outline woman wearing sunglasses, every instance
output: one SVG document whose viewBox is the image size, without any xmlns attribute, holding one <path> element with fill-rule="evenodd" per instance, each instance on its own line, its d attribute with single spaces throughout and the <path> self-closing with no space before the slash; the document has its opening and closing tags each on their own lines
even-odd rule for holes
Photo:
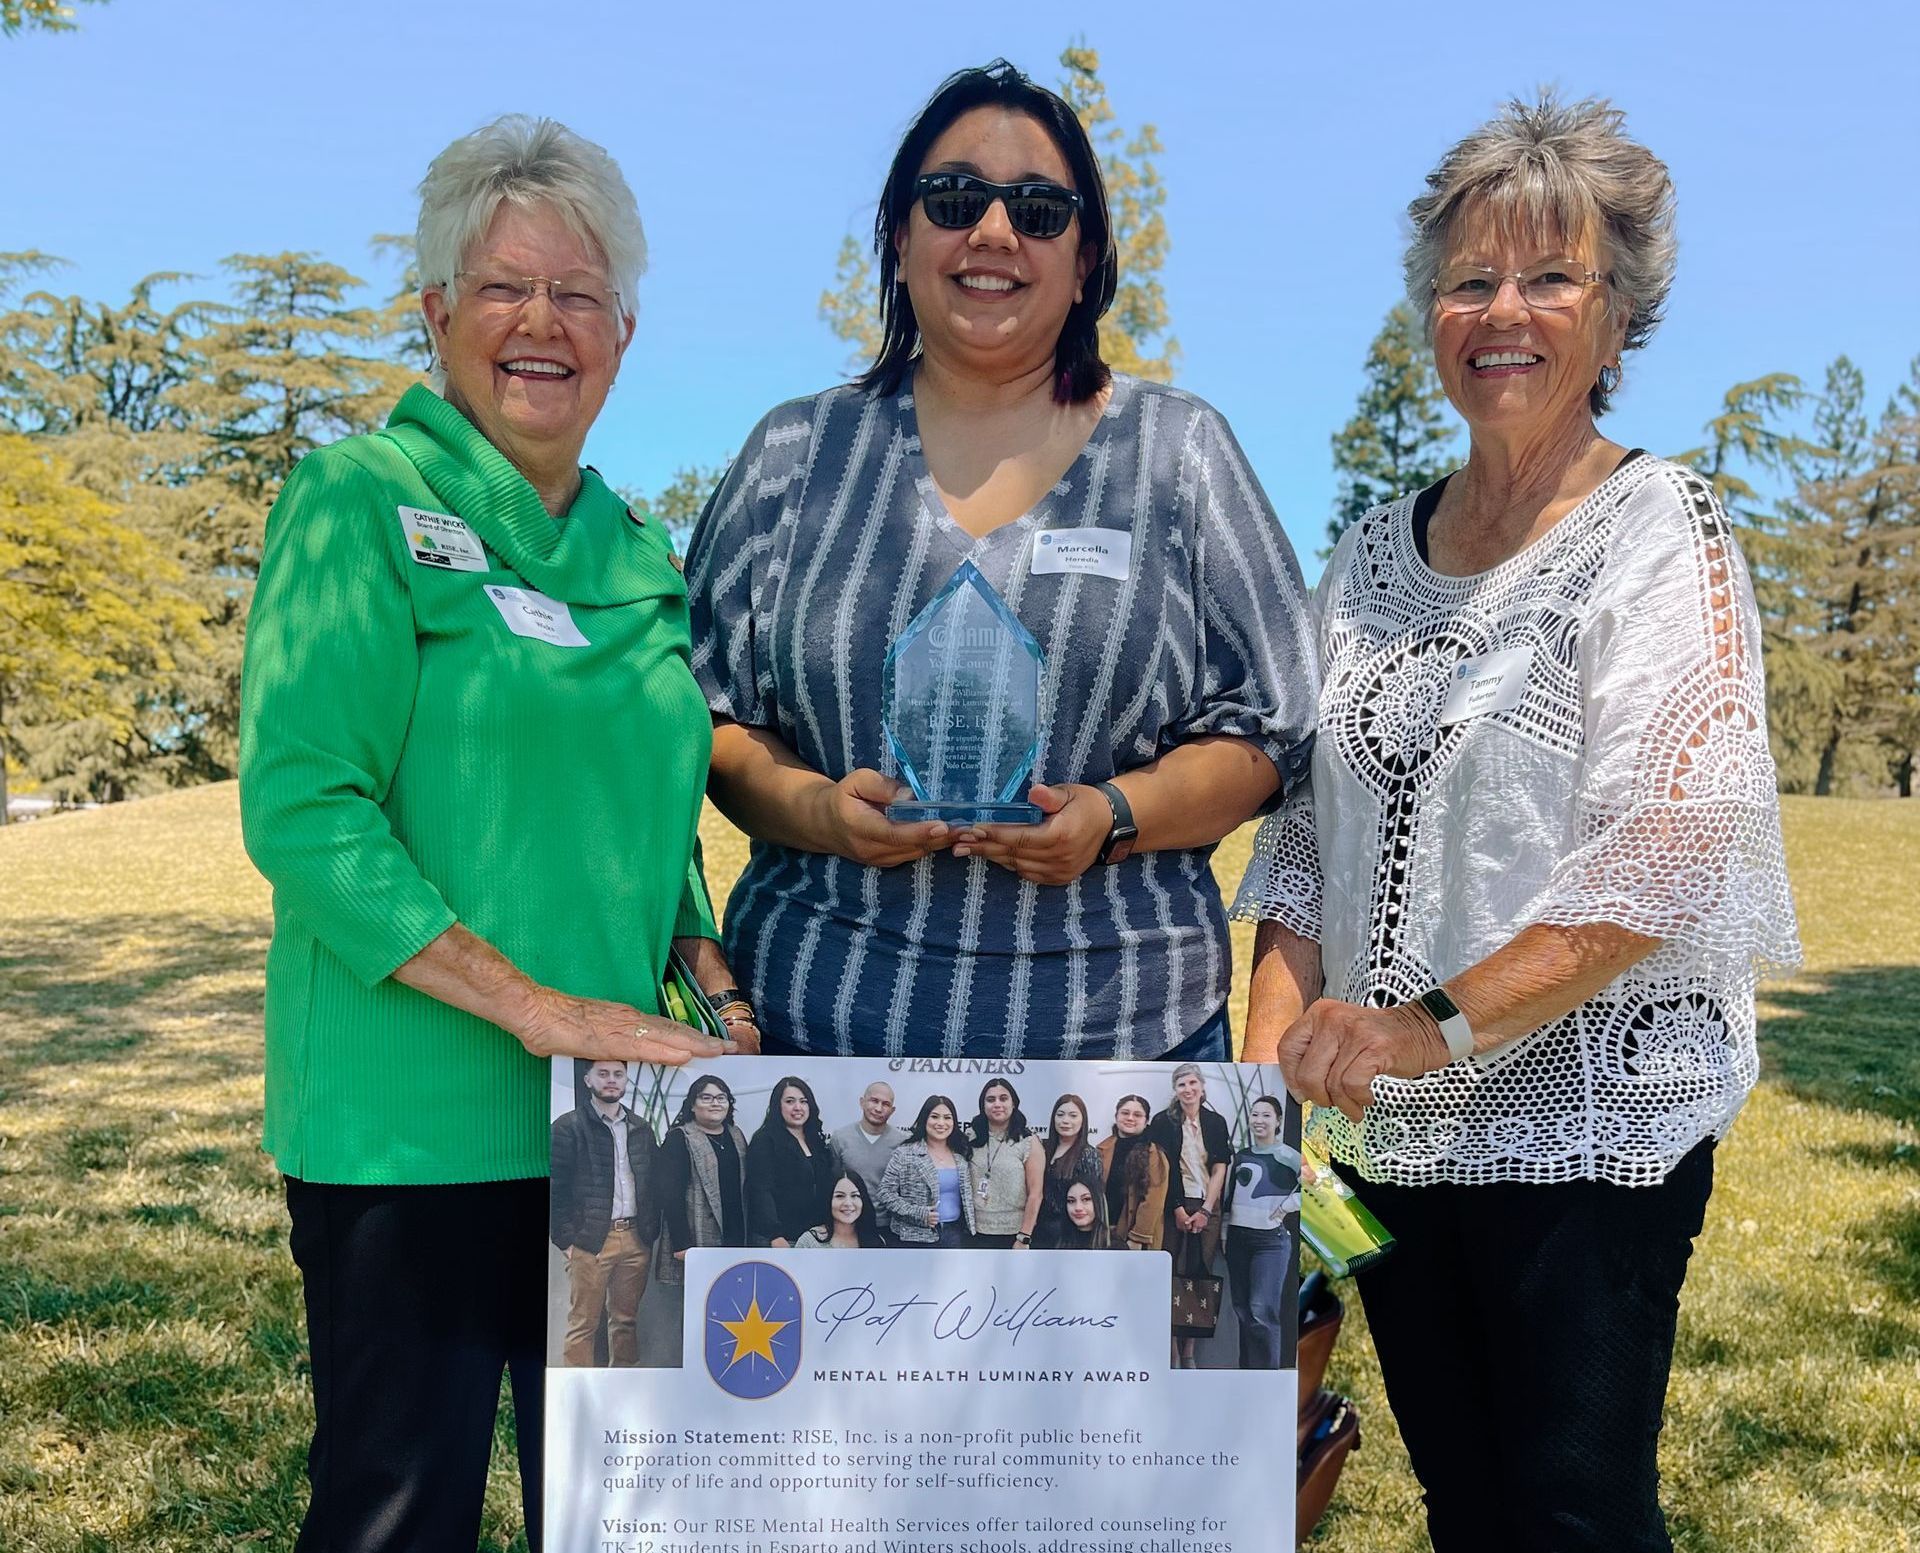
<svg viewBox="0 0 1920 1553">
<path fill-rule="evenodd" d="M 1207 864 L 1216 842 L 1295 782 L 1307 760 L 1316 683 L 1300 574 L 1287 542 L 1223 418 L 1193 395 L 1112 373 L 1100 357 L 1099 325 L 1119 277 L 1104 189 L 1087 137 L 1066 102 L 1001 62 L 949 78 L 910 128 L 887 175 L 876 221 L 884 347 L 856 382 L 776 408 L 756 427 L 703 516 L 687 557 L 696 656 L 716 725 L 710 794 L 754 842 L 726 914 L 727 943 L 773 1051 L 1225 1057 L 1230 958 L 1223 911 Z M 1043 651 L 1034 825 L 962 828 L 888 821 L 884 806 L 904 791 L 884 750 L 881 691 L 887 649 L 965 561 L 988 579 Z"/>
</svg>

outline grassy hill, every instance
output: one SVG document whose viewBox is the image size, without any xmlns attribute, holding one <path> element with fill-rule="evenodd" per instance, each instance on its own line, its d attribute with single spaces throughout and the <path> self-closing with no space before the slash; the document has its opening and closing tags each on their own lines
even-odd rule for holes
<svg viewBox="0 0 1920 1553">
<path fill-rule="evenodd" d="M 0 830 L 0 1547 L 17 1553 L 138 1548 L 156 1553 L 290 1547 L 304 1490 L 304 1335 L 276 1176 L 259 1151 L 261 966 L 270 926 L 267 893 L 239 849 L 234 789 L 221 786 Z M 1800 979 L 1766 989 L 1766 1078 L 1719 1157 L 1719 1181 L 1687 1290 L 1662 1460 L 1677 1544 L 1685 1550 L 1894 1550 L 1920 1539 L 1920 909 L 1914 899 L 1920 804 L 1798 800 L 1787 805 L 1788 846 L 1810 963 Z M 1317 1545 L 1354 1553 L 1423 1548 L 1419 1512 L 1356 1308 L 1334 1374 L 1362 1402 L 1366 1436 Z M 490 1489 L 485 1545 L 510 1546 L 518 1517 L 508 1454 L 501 1452 Z M 743 860 L 739 837 L 709 815 L 706 856 L 719 895 Z M 1247 853 L 1246 832 L 1223 846 L 1218 869 L 1229 889 Z M 1246 939 L 1240 928 L 1235 1018 L 1244 1004 Z"/>
</svg>

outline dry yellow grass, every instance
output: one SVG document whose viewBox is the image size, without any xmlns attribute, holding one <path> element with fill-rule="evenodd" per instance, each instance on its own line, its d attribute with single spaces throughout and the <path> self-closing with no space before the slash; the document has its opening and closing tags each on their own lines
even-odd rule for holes
<svg viewBox="0 0 1920 1553">
<path fill-rule="evenodd" d="M 0 831 L 0 1543 L 9 1553 L 290 1547 L 301 1501 L 306 1405 L 297 1281 L 285 1251 L 284 1214 L 272 1169 L 259 1153 L 261 968 L 269 927 L 267 893 L 239 850 L 234 789 L 219 786 Z M 1800 801 L 1788 803 L 1790 857 L 1810 955 L 1807 973 L 1768 992 L 1767 1077 L 1721 1155 L 1719 1184 L 1688 1287 L 1662 1461 L 1681 1548 L 1820 1553 L 1913 1548 L 1920 1514 L 1920 1074 L 1920 916 L 1909 896 L 1920 845 L 1920 805 Z M 1367 1435 L 1318 1544 L 1363 1553 L 1423 1547 L 1417 1505 L 1356 1312 L 1334 1374 L 1363 1404 Z M 516 1494 L 504 1452 L 490 1485 L 484 1546 L 504 1549 L 516 1539 Z M 721 899 L 745 858 L 740 838 L 711 814 L 704 830 L 710 878 Z M 1250 840 L 1245 831 L 1222 846 L 1217 869 L 1230 890 Z M 1237 927 L 1236 1020 L 1244 1007 L 1247 934 Z"/>
</svg>

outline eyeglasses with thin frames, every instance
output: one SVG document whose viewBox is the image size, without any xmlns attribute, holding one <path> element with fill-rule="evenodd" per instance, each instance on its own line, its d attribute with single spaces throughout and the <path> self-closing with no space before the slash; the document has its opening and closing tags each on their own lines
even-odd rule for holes
<svg viewBox="0 0 1920 1553">
<path fill-rule="evenodd" d="M 505 276 L 484 272 L 460 271 L 455 279 L 477 281 L 468 294 L 487 308 L 503 311 L 517 310 L 529 304 L 534 296 L 544 293 L 552 307 L 570 317 L 586 319 L 610 315 L 617 308 L 620 298 L 618 292 L 586 277 Z"/>
<path fill-rule="evenodd" d="M 1581 268 L 1577 260 L 1563 259 L 1543 260 L 1519 272 L 1500 272 L 1485 266 L 1453 265 L 1442 270 L 1431 286 L 1440 310 L 1455 314 L 1479 313 L 1490 307 L 1507 280 L 1515 282 L 1522 300 L 1529 308 L 1552 311 L 1575 307 L 1590 286 L 1610 280 L 1610 275 Z"/>
</svg>

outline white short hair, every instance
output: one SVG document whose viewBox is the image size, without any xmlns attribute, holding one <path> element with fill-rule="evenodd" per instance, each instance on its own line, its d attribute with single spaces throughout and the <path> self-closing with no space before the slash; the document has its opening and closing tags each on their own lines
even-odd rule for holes
<svg viewBox="0 0 1920 1553">
<path fill-rule="evenodd" d="M 634 318 L 638 280 L 646 264 L 646 239 L 634 196 L 616 162 L 604 149 L 549 118 L 509 113 L 452 143 L 433 160 L 419 188 L 420 210 L 416 235 L 416 255 L 422 288 L 440 288 L 452 301 L 456 276 L 471 245 L 488 230 L 502 202 L 522 207 L 550 206 L 576 235 L 597 248 L 605 258 L 626 319 Z"/>
</svg>

